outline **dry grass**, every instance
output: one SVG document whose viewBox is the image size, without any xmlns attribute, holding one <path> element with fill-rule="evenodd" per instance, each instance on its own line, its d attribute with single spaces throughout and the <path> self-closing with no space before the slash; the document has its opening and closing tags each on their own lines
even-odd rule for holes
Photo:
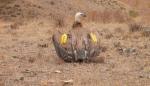
<svg viewBox="0 0 150 86">
<path fill-rule="evenodd" d="M 132 8 L 130 10 L 129 8 L 130 12 L 129 13 L 130 17 L 134 18 L 135 17 L 140 17 L 138 16 L 142 17 L 142 20 L 140 21 L 146 22 L 144 23 L 150 24 L 149 22 L 150 18 L 149 19 L 150 10 L 149 12 L 150 8 L 150 0 L 138 0 L 138 3 L 137 0 L 119 0 L 125 3 Z"/>
<path fill-rule="evenodd" d="M 139 13 L 138 12 L 134 10 L 130 10 L 129 12 L 129 16 L 135 18 L 139 16 Z"/>
<path fill-rule="evenodd" d="M 58 14 L 56 15 L 52 15 L 51 18 L 53 21 L 54 27 L 59 27 L 60 28 L 65 26 L 66 24 L 65 25 L 65 21 L 64 17 L 65 19 L 64 15 Z"/>
<path fill-rule="evenodd" d="M 126 22 L 128 18 L 125 12 L 124 12 L 120 10 L 111 10 L 105 9 L 107 10 L 99 11 L 93 11 L 89 12 L 89 20 L 95 22 L 110 23 L 114 22 L 118 23 L 122 23 Z"/>
<path fill-rule="evenodd" d="M 143 27 L 142 24 L 138 23 L 130 23 L 129 25 L 128 23 L 129 29 L 129 31 L 132 32 L 136 32 L 141 31 Z"/>
<path fill-rule="evenodd" d="M 122 27 L 117 27 L 117 29 L 116 27 L 114 31 L 117 33 L 123 33 L 124 31 L 120 28 Z"/>
<path fill-rule="evenodd" d="M 144 27 L 142 33 L 143 36 L 146 37 L 150 37 L 150 27 Z"/>
</svg>

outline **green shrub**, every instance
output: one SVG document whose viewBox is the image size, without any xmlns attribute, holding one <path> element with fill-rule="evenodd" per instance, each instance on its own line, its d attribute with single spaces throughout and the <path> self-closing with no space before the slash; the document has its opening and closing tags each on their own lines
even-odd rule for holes
<svg viewBox="0 0 150 86">
<path fill-rule="evenodd" d="M 139 14 L 138 12 L 134 10 L 130 10 L 129 13 L 130 18 L 131 17 L 135 17 L 134 18 L 140 15 Z"/>
</svg>

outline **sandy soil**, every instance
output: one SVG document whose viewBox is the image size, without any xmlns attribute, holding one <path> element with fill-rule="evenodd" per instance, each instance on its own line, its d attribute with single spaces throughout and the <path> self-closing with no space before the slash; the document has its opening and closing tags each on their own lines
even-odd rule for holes
<svg viewBox="0 0 150 86">
<path fill-rule="evenodd" d="M 8 1 L 7 4 L 4 0 L 0 0 L 4 3 L 1 4 L 0 13 L 0 86 L 150 86 L 150 37 L 146 37 L 141 34 L 141 32 L 129 32 L 129 26 L 125 23 L 120 24 L 116 23 L 112 23 L 106 24 L 91 22 L 85 22 L 85 27 L 98 31 L 100 35 L 101 39 L 101 46 L 103 47 L 103 51 L 99 57 L 104 58 L 104 62 L 92 63 L 66 63 L 60 60 L 57 56 L 51 41 L 51 37 L 53 33 L 57 30 L 66 30 L 70 24 L 61 28 L 55 26 L 56 23 L 51 17 L 60 13 L 65 14 L 62 10 L 62 8 L 68 12 L 68 16 L 72 16 L 75 12 L 82 8 L 86 11 L 88 6 L 88 9 L 96 8 L 94 2 L 86 1 L 84 0 L 80 2 L 80 0 L 75 1 L 73 0 L 67 0 L 63 2 L 63 0 L 55 0 L 57 1 L 49 0 L 21 0 L 23 1 L 16 0 Z M 105 6 L 99 4 L 97 9 L 103 9 Z M 78 3 L 81 3 L 79 8 L 72 7 L 78 5 Z M 57 8 L 59 12 L 55 11 Z M 71 10 L 68 10 L 68 6 Z M 105 0 L 98 0 L 103 1 Z"/>
</svg>

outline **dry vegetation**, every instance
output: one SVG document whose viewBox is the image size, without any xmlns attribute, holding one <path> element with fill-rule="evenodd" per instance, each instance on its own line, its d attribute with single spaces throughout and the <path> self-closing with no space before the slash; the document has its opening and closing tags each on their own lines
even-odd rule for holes
<svg viewBox="0 0 150 86">
<path fill-rule="evenodd" d="M 91 20 L 93 22 L 108 23 L 114 23 L 112 22 L 119 23 L 123 23 L 128 21 L 128 17 L 126 13 L 120 10 L 114 10 L 106 9 L 102 11 L 93 11 L 89 13 L 89 20 Z"/>
<path fill-rule="evenodd" d="M 149 9 L 147 7 L 148 0 L 137 0 L 138 2 L 134 2 L 135 0 L 73 0 L 0 0 L 0 66 L 0 86 L 149 86 L 150 84 L 150 24 L 147 20 L 149 17 L 147 13 L 143 13 L 143 9 L 148 11 Z M 73 15 L 78 11 L 82 11 L 89 15 L 84 22 L 84 26 L 86 29 L 90 29 L 97 32 L 99 34 L 101 42 L 100 42 L 102 50 L 100 57 L 105 59 L 103 63 L 98 57 L 97 61 L 101 61 L 96 63 L 65 63 L 58 58 L 55 52 L 51 40 L 51 35 L 57 31 L 66 31 L 70 29 L 73 21 Z M 125 2 L 126 4 L 122 3 Z"/>
</svg>

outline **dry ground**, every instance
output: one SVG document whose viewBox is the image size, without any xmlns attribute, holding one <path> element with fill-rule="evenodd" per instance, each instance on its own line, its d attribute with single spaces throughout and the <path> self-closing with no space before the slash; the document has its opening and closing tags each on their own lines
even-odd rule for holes
<svg viewBox="0 0 150 86">
<path fill-rule="evenodd" d="M 105 58 L 105 62 L 95 63 L 66 63 L 61 61 L 57 56 L 55 52 L 52 44 L 51 39 L 52 34 L 58 30 L 66 30 L 66 28 L 70 28 L 70 23 L 65 23 L 68 21 L 72 22 L 70 17 L 77 11 L 81 9 L 89 14 L 94 11 L 99 9 L 103 10 L 105 7 L 109 6 L 115 9 L 120 9 L 120 5 L 109 4 L 106 2 L 109 0 L 92 0 L 94 1 L 86 0 L 65 0 L 67 1 L 59 0 L 23 0 L 21 1 L 17 0 L 13 0 L 9 2 L 11 0 L 1 0 L 2 2 L 0 10 L 0 86 L 150 86 L 150 36 L 146 37 L 142 35 L 140 31 L 134 32 L 130 32 L 129 28 L 126 22 L 122 23 L 114 22 L 104 23 L 97 21 L 84 22 L 86 28 L 89 28 L 95 30 L 99 33 L 101 40 L 101 44 L 103 51 L 99 57 Z M 64 15 L 66 11 L 69 15 Z M 92 10 L 89 13 L 88 9 Z M 68 19 L 64 19 L 65 16 Z"/>
</svg>

